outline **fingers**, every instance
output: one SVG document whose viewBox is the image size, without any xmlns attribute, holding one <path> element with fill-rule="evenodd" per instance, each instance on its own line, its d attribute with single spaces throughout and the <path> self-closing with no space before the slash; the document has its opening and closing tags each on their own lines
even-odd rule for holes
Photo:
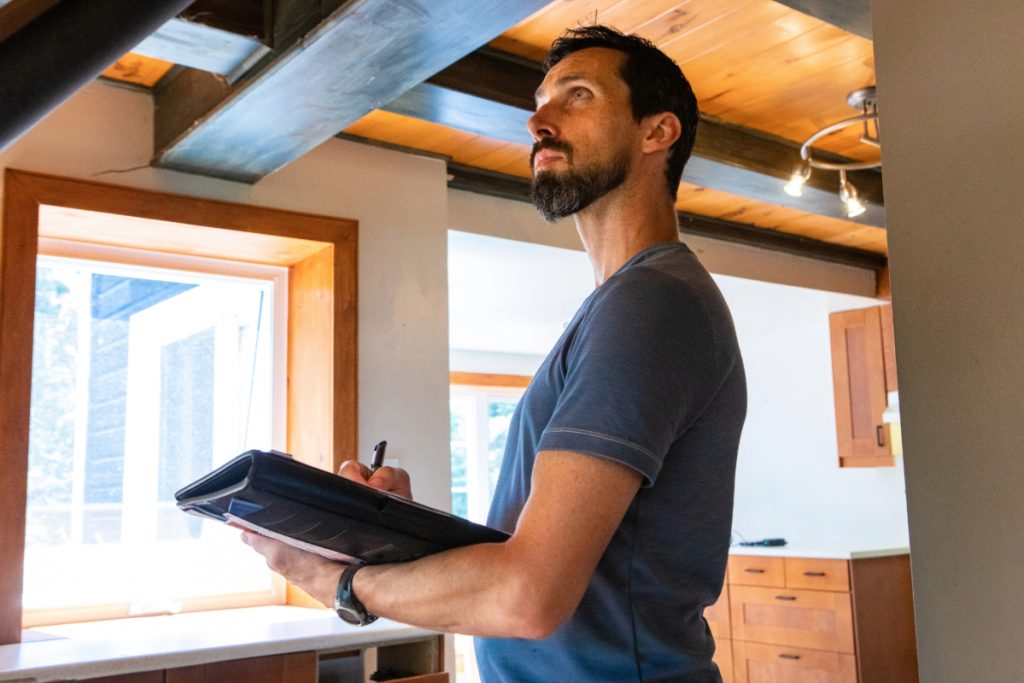
<svg viewBox="0 0 1024 683">
<path fill-rule="evenodd" d="M 366 484 L 371 477 L 371 471 L 367 466 L 355 460 L 348 460 L 343 462 L 338 472 L 339 476 L 359 483 Z"/>
<path fill-rule="evenodd" d="M 401 468 L 383 467 L 372 474 L 367 483 L 372 487 L 402 496 L 411 499 L 412 497 L 410 478 L 407 471 Z"/>
</svg>

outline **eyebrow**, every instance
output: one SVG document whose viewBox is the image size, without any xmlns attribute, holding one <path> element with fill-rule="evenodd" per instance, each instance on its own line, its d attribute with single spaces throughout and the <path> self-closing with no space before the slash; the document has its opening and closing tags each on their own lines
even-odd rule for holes
<svg viewBox="0 0 1024 683">
<path fill-rule="evenodd" d="M 584 81 L 590 83 L 594 83 L 593 78 L 583 73 L 571 73 L 561 77 L 553 84 L 555 87 L 562 86 L 575 81 Z M 543 85 L 538 87 L 534 94 L 535 104 L 539 99 Z"/>
</svg>

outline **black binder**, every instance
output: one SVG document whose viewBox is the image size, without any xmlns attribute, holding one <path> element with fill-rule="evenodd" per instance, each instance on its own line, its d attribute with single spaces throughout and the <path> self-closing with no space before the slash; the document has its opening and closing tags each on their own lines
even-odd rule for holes
<svg viewBox="0 0 1024 683">
<path fill-rule="evenodd" d="M 237 525 L 340 561 L 359 560 L 368 563 L 404 562 L 448 549 L 478 543 L 506 541 L 508 534 L 352 481 L 294 460 L 286 454 L 249 450 L 175 493 L 178 507 L 189 513 Z"/>
</svg>

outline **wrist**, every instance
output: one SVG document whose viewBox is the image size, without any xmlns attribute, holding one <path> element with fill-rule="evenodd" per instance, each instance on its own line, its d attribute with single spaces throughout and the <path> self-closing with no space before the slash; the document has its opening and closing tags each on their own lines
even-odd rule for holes
<svg viewBox="0 0 1024 683">
<path fill-rule="evenodd" d="M 347 623 L 358 626 L 364 626 L 374 622 L 378 618 L 367 610 L 356 594 L 355 585 L 355 580 L 366 565 L 358 564 L 353 564 L 345 567 L 342 572 L 336 590 L 334 600 L 334 608 L 339 617 Z"/>
</svg>

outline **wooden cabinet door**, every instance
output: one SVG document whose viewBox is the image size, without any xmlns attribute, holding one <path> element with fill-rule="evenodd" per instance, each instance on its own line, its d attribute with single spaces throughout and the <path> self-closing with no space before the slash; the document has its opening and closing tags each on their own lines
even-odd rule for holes
<svg viewBox="0 0 1024 683">
<path fill-rule="evenodd" d="M 718 667 L 722 677 L 723 683 L 733 683 L 734 679 L 733 674 L 734 660 L 733 656 L 732 641 L 729 639 L 716 639 L 716 651 L 713 660 Z"/>
<path fill-rule="evenodd" d="M 704 617 L 708 624 L 712 634 L 716 640 L 731 638 L 731 633 L 729 603 L 729 586 L 725 583 L 718 601 L 704 610 Z"/>
<path fill-rule="evenodd" d="M 318 674 L 317 655 L 314 651 L 281 655 L 261 657 L 175 668 L 166 670 L 166 683 L 224 683 L 230 681 L 236 681 L 248 683 L 316 683 Z"/>
<path fill-rule="evenodd" d="M 850 593 L 738 586 L 733 585 L 731 593 L 733 639 L 763 643 L 854 654 L 853 624 Z"/>
<path fill-rule="evenodd" d="M 856 661 L 854 655 L 734 641 L 734 683 L 857 683 Z"/>
<path fill-rule="evenodd" d="M 888 432 L 881 419 L 887 403 L 880 313 L 878 307 L 831 314 L 830 319 L 831 343 L 839 457 L 841 467 L 864 467 L 893 466 L 894 462 L 889 443 Z"/>
<path fill-rule="evenodd" d="M 808 558 L 794 558 L 786 557 L 785 562 L 786 584 L 788 588 L 846 592 L 850 591 L 849 572 L 849 564 L 847 560 Z"/>
</svg>

